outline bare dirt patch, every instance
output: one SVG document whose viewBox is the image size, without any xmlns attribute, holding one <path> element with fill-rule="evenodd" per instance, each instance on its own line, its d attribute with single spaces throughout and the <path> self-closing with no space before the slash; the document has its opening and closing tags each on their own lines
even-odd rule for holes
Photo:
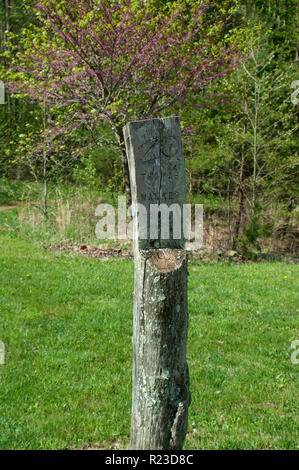
<svg viewBox="0 0 299 470">
<path fill-rule="evenodd" d="M 83 244 L 78 245 L 71 243 L 59 243 L 57 244 L 44 244 L 44 247 L 54 252 L 72 252 L 76 254 L 99 259 L 107 262 L 110 258 L 133 260 L 134 258 L 132 250 L 120 248 L 107 248 L 102 246 Z M 233 263 L 243 263 L 245 260 L 240 252 L 229 250 L 213 249 L 213 247 L 203 247 L 202 249 L 191 252 L 188 252 L 188 262 L 194 261 L 202 263 L 218 262 Z M 258 262 L 277 261 L 294 264 L 299 264 L 299 257 L 274 253 L 257 253 L 251 261 Z M 161 266 L 165 260 L 160 256 L 156 259 L 155 257 L 150 260 L 161 270 L 167 269 L 166 265 Z M 179 260 L 175 257 L 175 263 Z"/>
<path fill-rule="evenodd" d="M 129 450 L 129 445 L 125 445 L 120 441 L 116 441 L 106 442 L 106 441 L 102 443 L 96 443 L 84 446 L 81 448 L 71 447 L 71 450 Z"/>
<path fill-rule="evenodd" d="M 69 251 L 85 256 L 93 257 L 99 259 L 106 261 L 112 258 L 133 260 L 133 252 L 129 250 L 125 250 L 120 248 L 118 249 L 107 248 L 99 247 L 95 245 L 91 245 L 83 244 L 77 245 L 65 243 L 59 243 L 61 244 L 51 245 L 47 247 L 53 252 L 57 251 L 64 252 Z"/>
<path fill-rule="evenodd" d="M 12 209 L 13 209 L 17 206 L 15 205 L 4 205 L 0 206 L 0 212 L 5 211 Z"/>
</svg>

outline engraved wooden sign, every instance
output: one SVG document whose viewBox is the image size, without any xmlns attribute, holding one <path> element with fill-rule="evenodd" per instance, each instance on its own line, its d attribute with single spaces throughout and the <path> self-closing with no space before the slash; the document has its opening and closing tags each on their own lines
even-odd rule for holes
<svg viewBox="0 0 299 470">
<path fill-rule="evenodd" d="M 131 182 L 132 200 L 133 204 L 141 204 L 145 207 L 147 214 L 147 237 L 141 237 L 138 229 L 135 233 L 138 249 L 161 248 L 184 248 L 183 213 L 183 206 L 186 202 L 185 175 L 185 162 L 182 147 L 180 124 L 178 116 L 173 118 L 157 119 L 133 122 L 128 124 L 124 129 L 124 133 L 128 158 Z M 170 232 L 169 237 L 158 236 L 158 240 L 150 234 L 150 221 L 151 209 L 154 216 L 155 205 L 166 205 L 170 211 Z M 180 224 L 176 231 L 180 228 L 180 237 L 173 237 L 173 214 L 176 210 L 181 212 L 177 215 L 177 220 Z M 151 223 L 155 224 L 153 216 Z"/>
<path fill-rule="evenodd" d="M 136 449 L 182 449 L 187 429 L 188 407 L 190 402 L 189 377 L 186 355 L 188 318 L 187 297 L 187 257 L 184 249 L 183 208 L 186 201 L 185 178 L 185 162 L 182 147 L 179 117 L 130 122 L 125 126 L 124 131 L 131 183 L 132 202 L 137 209 L 134 218 L 134 251 L 135 273 L 134 303 L 133 360 L 133 389 L 131 435 L 131 448 Z"/>
</svg>

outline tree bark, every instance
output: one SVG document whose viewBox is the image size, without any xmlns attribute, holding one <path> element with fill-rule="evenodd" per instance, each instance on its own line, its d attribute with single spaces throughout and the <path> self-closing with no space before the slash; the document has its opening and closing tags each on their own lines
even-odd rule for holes
<svg viewBox="0 0 299 470">
<path fill-rule="evenodd" d="M 186 358 L 187 329 L 188 325 L 187 296 L 187 265 L 186 254 L 184 250 L 166 250 L 157 250 L 141 251 L 135 262 L 135 290 L 133 352 L 133 393 L 131 435 L 131 449 L 182 449 L 187 430 L 188 418 L 188 408 L 190 401 L 188 368 Z"/>
<path fill-rule="evenodd" d="M 130 179 L 128 163 L 127 157 L 125 149 L 123 149 L 122 152 L 122 163 L 124 180 L 125 194 L 126 194 L 127 202 L 128 206 L 130 206 L 132 202 L 131 189 L 130 183 Z"/>
<path fill-rule="evenodd" d="M 130 206 L 132 202 L 131 188 L 130 179 L 130 175 L 125 143 L 122 127 L 116 123 L 112 122 L 112 126 L 114 130 L 116 139 L 117 139 L 121 152 L 122 163 L 124 182 L 124 187 L 127 199 L 127 203 L 129 207 Z"/>
<path fill-rule="evenodd" d="M 239 237 L 240 230 L 244 207 L 244 187 L 245 165 L 245 160 L 246 154 L 245 141 L 242 145 L 241 158 L 240 171 L 239 175 L 238 196 L 238 204 L 237 217 L 236 221 L 234 234 L 233 238 L 232 249 L 236 249 L 238 237 Z M 246 139 L 247 127 L 247 98 L 245 98 L 244 107 L 244 113 L 243 130 L 244 140 Z"/>
<path fill-rule="evenodd" d="M 245 149 L 243 144 L 241 160 L 240 173 L 239 179 L 238 194 L 238 206 L 237 215 L 233 240 L 232 249 L 236 249 L 237 241 L 239 236 L 244 205 L 244 192 L 243 185 L 244 179 L 245 157 Z"/>
</svg>

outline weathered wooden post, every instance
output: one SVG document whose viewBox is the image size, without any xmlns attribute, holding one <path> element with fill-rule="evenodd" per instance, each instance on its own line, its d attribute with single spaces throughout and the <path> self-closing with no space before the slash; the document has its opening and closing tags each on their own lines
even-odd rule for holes
<svg viewBox="0 0 299 470">
<path fill-rule="evenodd" d="M 124 133 L 130 173 L 133 209 L 135 206 L 134 229 L 134 251 L 135 273 L 134 303 L 133 362 L 133 387 L 131 437 L 131 449 L 182 449 L 187 430 L 188 418 L 188 407 L 190 402 L 189 377 L 186 354 L 188 318 L 187 297 L 187 259 L 184 247 L 183 214 L 183 206 L 186 201 L 185 178 L 185 163 L 182 147 L 179 117 L 130 122 L 124 128 Z"/>
</svg>

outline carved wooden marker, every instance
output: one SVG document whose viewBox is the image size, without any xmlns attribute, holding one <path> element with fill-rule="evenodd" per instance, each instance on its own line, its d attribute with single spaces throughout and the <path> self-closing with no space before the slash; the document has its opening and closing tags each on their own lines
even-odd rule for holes
<svg viewBox="0 0 299 470">
<path fill-rule="evenodd" d="M 187 429 L 188 407 L 190 402 L 189 377 L 186 355 L 188 318 L 187 297 L 187 260 L 184 248 L 183 219 L 183 205 L 186 201 L 185 182 L 185 163 L 182 147 L 179 117 L 131 122 L 124 127 L 124 133 L 130 173 L 132 197 L 132 203 L 139 209 L 139 217 L 134 216 L 134 251 L 135 273 L 134 304 L 133 361 L 133 388 L 131 438 L 131 449 L 182 449 Z M 167 211 L 157 214 L 157 204 L 173 207 L 174 213 L 170 215 L 169 234 L 165 228 L 169 224 Z M 142 204 L 146 210 L 146 214 L 138 204 Z"/>
</svg>

